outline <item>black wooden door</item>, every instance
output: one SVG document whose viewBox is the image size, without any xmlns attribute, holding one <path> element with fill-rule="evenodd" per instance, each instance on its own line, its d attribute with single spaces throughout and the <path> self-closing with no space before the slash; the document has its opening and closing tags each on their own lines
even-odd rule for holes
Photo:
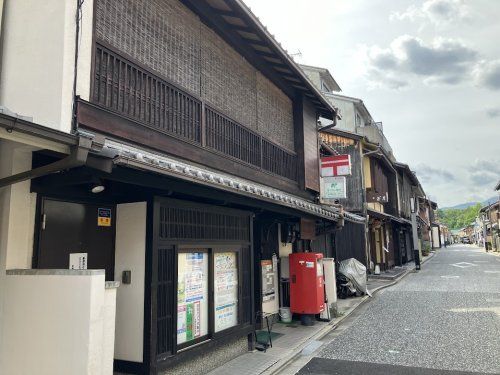
<svg viewBox="0 0 500 375">
<path fill-rule="evenodd" d="M 42 210 L 38 250 L 36 267 L 40 269 L 68 269 L 70 253 L 87 253 L 87 269 L 106 269 L 106 280 L 114 280 L 114 249 L 115 227 L 115 207 L 110 205 L 97 205 L 54 200 L 45 198 L 41 206 Z M 98 222 L 99 212 L 101 217 L 109 214 L 109 220 L 102 220 Z"/>
</svg>

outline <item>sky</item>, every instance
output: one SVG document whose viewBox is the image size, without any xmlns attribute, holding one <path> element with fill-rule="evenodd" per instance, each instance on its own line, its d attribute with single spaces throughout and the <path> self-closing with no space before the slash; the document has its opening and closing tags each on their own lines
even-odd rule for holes
<svg viewBox="0 0 500 375">
<path fill-rule="evenodd" d="M 442 207 L 473 201 L 480 201 L 497 195 L 493 190 L 500 177 L 500 0 L 244 0 L 254 13 L 296 61 L 300 63 L 328 68 L 342 89 L 343 94 L 361 98 L 376 121 L 383 122 L 384 132 L 392 147 L 397 160 L 408 164 L 416 173 L 426 193 Z"/>
</svg>

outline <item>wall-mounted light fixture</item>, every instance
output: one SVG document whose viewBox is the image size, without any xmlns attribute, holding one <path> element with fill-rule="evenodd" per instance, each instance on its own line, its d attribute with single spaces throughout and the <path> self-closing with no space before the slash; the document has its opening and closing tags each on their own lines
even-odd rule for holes
<svg viewBox="0 0 500 375">
<path fill-rule="evenodd" d="M 105 186 L 102 183 L 102 181 L 99 181 L 99 182 L 92 184 L 91 191 L 92 193 L 97 194 L 103 192 L 105 190 Z"/>
</svg>

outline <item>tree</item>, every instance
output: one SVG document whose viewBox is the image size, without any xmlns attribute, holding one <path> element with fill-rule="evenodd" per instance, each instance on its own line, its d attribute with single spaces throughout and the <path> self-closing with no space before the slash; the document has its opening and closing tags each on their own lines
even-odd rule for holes
<svg viewBox="0 0 500 375">
<path fill-rule="evenodd" d="M 481 204 L 477 203 L 476 205 L 472 206 L 462 209 L 442 209 L 438 210 L 438 216 L 442 223 L 446 225 L 451 229 L 460 229 L 472 223 L 478 215 L 481 208 Z"/>
</svg>

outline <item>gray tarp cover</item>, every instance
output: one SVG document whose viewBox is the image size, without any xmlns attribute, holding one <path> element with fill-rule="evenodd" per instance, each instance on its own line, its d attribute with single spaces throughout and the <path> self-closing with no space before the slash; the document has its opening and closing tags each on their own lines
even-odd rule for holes
<svg viewBox="0 0 500 375">
<path fill-rule="evenodd" d="M 360 262 L 354 258 L 350 258 L 340 262 L 339 269 L 338 271 L 344 275 L 352 282 L 354 287 L 360 292 L 364 294 L 371 296 L 367 288 L 367 276 L 366 267 Z"/>
</svg>

